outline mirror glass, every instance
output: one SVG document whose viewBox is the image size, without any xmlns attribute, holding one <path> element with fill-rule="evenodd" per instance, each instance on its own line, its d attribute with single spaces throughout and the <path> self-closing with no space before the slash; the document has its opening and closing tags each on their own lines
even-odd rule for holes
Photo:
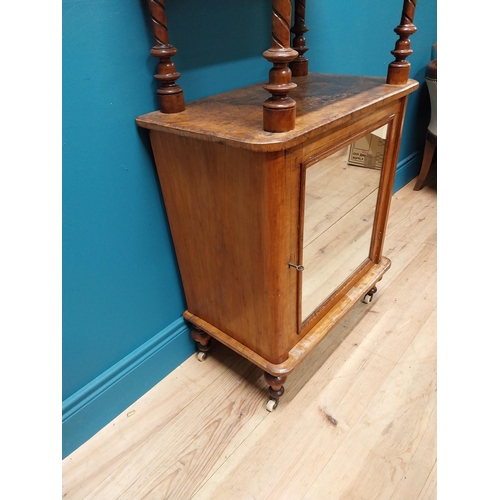
<svg viewBox="0 0 500 500">
<path fill-rule="evenodd" d="M 303 252 L 302 293 L 302 321 L 306 320 L 356 269 L 368 257 L 377 198 L 387 130 L 386 125 L 348 146 L 307 167 L 305 177 Z"/>
</svg>

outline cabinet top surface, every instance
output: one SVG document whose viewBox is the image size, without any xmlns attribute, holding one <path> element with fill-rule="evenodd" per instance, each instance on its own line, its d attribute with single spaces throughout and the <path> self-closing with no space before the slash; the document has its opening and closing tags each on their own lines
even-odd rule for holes
<svg viewBox="0 0 500 500">
<path fill-rule="evenodd" d="M 188 103 L 185 111 L 173 114 L 167 114 L 157 111 L 140 116 L 136 120 L 141 127 L 197 138 L 260 151 L 271 151 L 293 146 L 327 130 L 341 125 L 352 118 L 369 113 L 416 90 L 418 82 L 410 79 L 406 85 L 387 85 L 384 77 L 373 77 L 311 73 L 307 76 L 294 78 L 297 88 L 289 94 L 296 102 L 296 121 L 294 130 L 288 132 L 278 133 L 267 132 L 262 129 L 262 104 L 269 94 L 258 84 L 219 94 Z"/>
</svg>

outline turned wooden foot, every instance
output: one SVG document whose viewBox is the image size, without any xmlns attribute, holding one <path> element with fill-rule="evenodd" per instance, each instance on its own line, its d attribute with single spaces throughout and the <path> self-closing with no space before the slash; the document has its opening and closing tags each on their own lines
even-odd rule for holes
<svg viewBox="0 0 500 500">
<path fill-rule="evenodd" d="M 274 376 L 264 371 L 264 376 L 266 381 L 269 385 L 268 393 L 270 397 L 266 407 L 268 411 L 273 411 L 277 407 L 280 397 L 284 394 L 285 390 L 283 385 L 286 381 L 287 377 L 285 376 Z"/>
<path fill-rule="evenodd" d="M 377 287 L 375 285 L 367 292 L 362 300 L 362 302 L 367 304 L 371 302 L 372 302 L 374 294 L 378 291 Z M 379 281 L 383 278 L 381 278 L 377 281 Z"/>
<path fill-rule="evenodd" d="M 206 333 L 191 324 L 191 334 L 192 338 L 196 341 L 198 349 L 197 357 L 199 361 L 204 361 L 210 348 L 211 337 Z"/>
<path fill-rule="evenodd" d="M 374 285 L 365 295 L 362 300 L 362 302 L 367 304 L 371 302 L 372 302 L 374 294 L 378 291 L 377 287 Z M 383 275 L 377 282 L 377 283 L 381 281 L 383 279 Z"/>
</svg>

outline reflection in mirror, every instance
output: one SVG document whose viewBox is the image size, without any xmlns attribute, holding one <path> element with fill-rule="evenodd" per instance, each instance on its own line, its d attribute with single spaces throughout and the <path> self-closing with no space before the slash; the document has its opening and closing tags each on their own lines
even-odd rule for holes
<svg viewBox="0 0 500 500">
<path fill-rule="evenodd" d="M 384 151 L 387 126 L 384 126 L 341 150 L 306 168 L 303 245 L 302 302 L 302 321 L 306 320 L 355 270 L 368 257 Z"/>
</svg>

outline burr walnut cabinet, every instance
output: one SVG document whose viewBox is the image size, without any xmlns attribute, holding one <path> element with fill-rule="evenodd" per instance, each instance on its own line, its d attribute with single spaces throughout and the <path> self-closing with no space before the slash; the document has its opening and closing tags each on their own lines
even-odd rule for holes
<svg viewBox="0 0 500 500">
<path fill-rule="evenodd" d="M 393 52 L 396 60 L 390 64 L 386 78 L 309 73 L 305 42 L 305 0 L 274 0 L 272 12 L 272 47 L 263 54 L 273 64 L 268 83 L 246 87 L 184 104 L 182 89 L 176 82 L 179 77 L 171 58 L 177 51 L 169 42 L 163 1 L 149 1 L 156 41 L 151 53 L 160 59 L 158 70 L 160 110 L 137 117 L 137 123 L 149 132 L 187 303 L 184 316 L 199 347 L 198 359 L 203 360 L 213 337 L 261 368 L 270 387 L 267 409 L 273 411 L 284 391 L 285 379 L 359 300 L 370 302 L 391 262 L 382 255 L 407 99 L 419 84 L 409 78 L 409 35 L 414 32 L 413 18 L 416 1 L 404 1 L 401 23 L 395 30 L 400 37 Z M 357 163 L 352 159 L 354 146 L 374 140 L 378 141 L 377 159 L 366 149 Z M 296 35 L 290 43 L 290 32 Z"/>
</svg>

